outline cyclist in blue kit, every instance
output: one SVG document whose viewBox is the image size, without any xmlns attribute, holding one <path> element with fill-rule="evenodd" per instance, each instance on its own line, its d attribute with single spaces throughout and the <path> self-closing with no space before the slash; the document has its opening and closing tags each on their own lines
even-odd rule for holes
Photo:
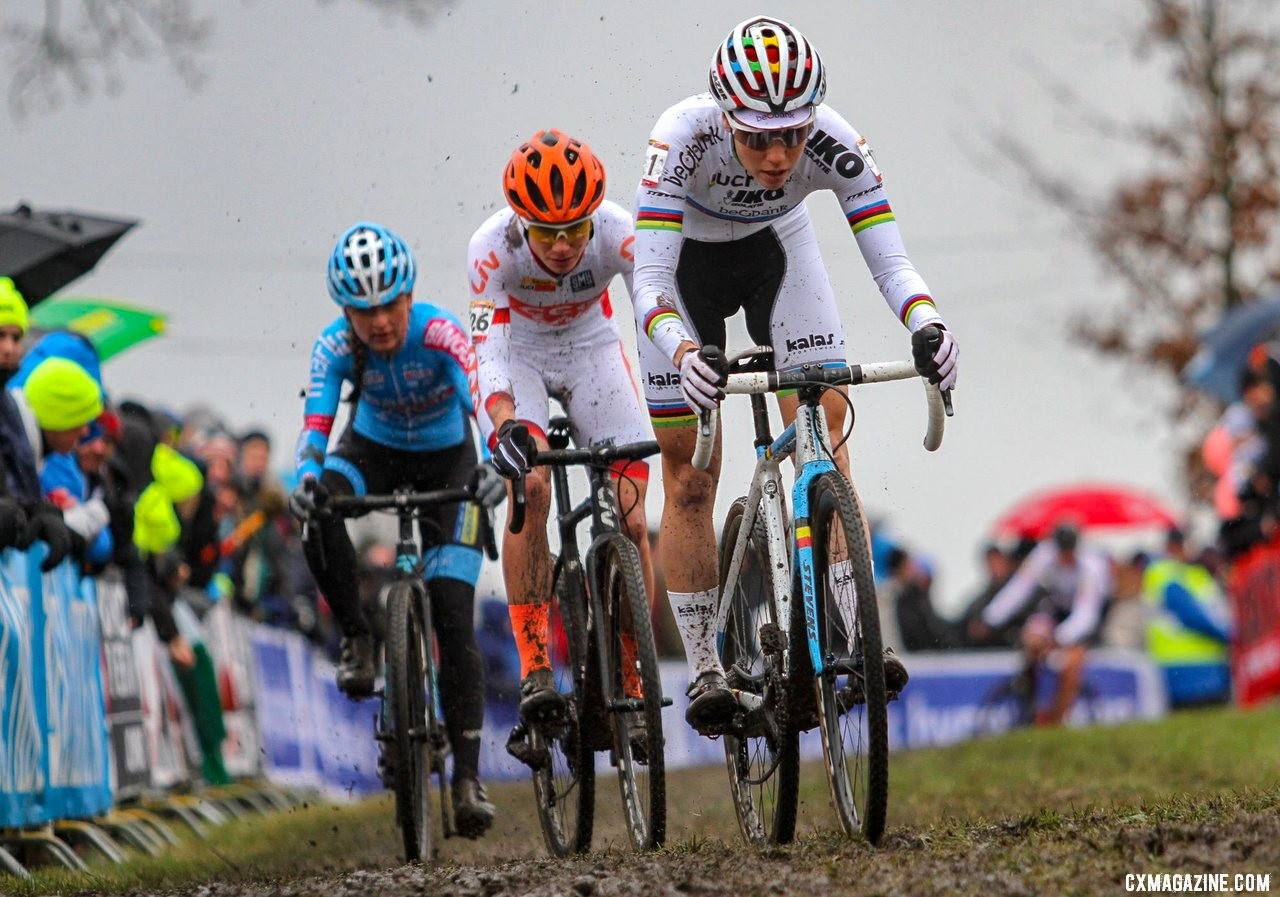
<svg viewBox="0 0 1280 897">
<path fill-rule="evenodd" d="M 375 679 L 373 638 L 356 587 L 357 556 L 342 518 L 317 512 L 318 501 L 328 496 L 385 493 L 404 486 L 422 491 L 475 485 L 484 505 L 497 504 L 506 491 L 495 471 L 477 462 L 471 431 L 476 365 L 468 333 L 452 315 L 434 305 L 412 301 L 417 265 L 403 239 L 378 224 L 361 222 L 348 229 L 338 241 L 328 265 L 328 290 L 343 313 L 321 333 L 313 349 L 304 425 L 297 444 L 296 467 L 299 483 L 289 502 L 296 516 L 311 523 L 305 543 L 308 564 L 344 635 L 337 679 L 339 687 L 351 697 L 371 694 Z M 440 506 L 424 531 L 426 571 L 441 659 L 441 699 L 453 756 L 453 803 L 459 832 L 478 838 L 493 822 L 494 810 L 477 778 L 484 696 L 483 667 L 473 628 L 474 587 L 481 567 L 481 509 L 472 502 Z M 345 382 L 353 385 L 346 400 L 354 406 L 349 425 L 331 450 L 328 443 Z"/>
</svg>

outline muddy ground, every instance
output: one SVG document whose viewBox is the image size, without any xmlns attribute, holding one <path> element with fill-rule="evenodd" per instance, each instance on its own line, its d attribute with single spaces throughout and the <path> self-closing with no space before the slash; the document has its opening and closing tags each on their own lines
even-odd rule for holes
<svg viewBox="0 0 1280 897">
<path fill-rule="evenodd" d="M 425 867 L 395 865 L 396 835 L 389 824 L 369 833 L 369 855 L 359 857 L 363 870 L 256 882 L 252 870 L 229 871 L 224 880 L 176 892 L 211 897 L 310 897 L 316 895 L 491 897 L 510 894 L 537 897 L 679 897 L 683 895 L 765 895 L 784 897 L 963 894 L 1002 895 L 1079 894 L 1124 894 L 1127 875 L 1226 873 L 1234 887 L 1236 874 L 1272 875 L 1271 887 L 1280 891 L 1280 789 L 1202 797 L 1182 796 L 1147 804 L 1077 811 L 1046 809 L 993 822 L 954 819 L 892 826 L 878 849 L 834 834 L 831 810 L 812 795 L 801 808 L 802 830 L 795 845 L 767 850 L 749 849 L 737 836 L 719 769 L 712 769 L 694 785 L 684 784 L 672 797 L 672 834 L 664 850 L 637 855 L 627 849 L 616 812 L 617 791 L 600 788 L 596 852 L 564 862 L 545 857 L 528 787 L 504 787 L 494 794 L 502 812 L 500 822 L 484 841 L 447 840 L 435 864 Z"/>
</svg>

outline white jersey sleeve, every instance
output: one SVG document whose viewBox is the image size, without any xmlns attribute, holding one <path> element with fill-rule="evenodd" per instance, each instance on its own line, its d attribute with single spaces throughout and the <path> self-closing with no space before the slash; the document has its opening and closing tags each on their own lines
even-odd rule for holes
<svg viewBox="0 0 1280 897">
<path fill-rule="evenodd" d="M 639 336 L 649 338 L 666 357 L 672 358 L 682 341 L 695 342 L 678 311 L 675 285 L 676 267 L 683 238 L 683 223 L 689 179 L 687 172 L 694 155 L 689 148 L 699 146 L 697 122 L 699 117 L 686 101 L 667 110 L 656 123 L 647 144 L 644 166 L 635 201 L 635 269 L 632 302 Z"/>
<path fill-rule="evenodd" d="M 1001 627 L 1014 617 L 1027 603 L 1040 581 L 1053 565 L 1056 550 L 1051 541 L 1042 541 L 1033 549 L 1010 579 L 994 596 L 981 615 L 982 621 L 990 627 Z"/>
<path fill-rule="evenodd" d="M 470 330 L 477 361 L 479 398 L 477 416 L 486 417 L 491 402 L 499 397 L 513 398 L 510 371 L 510 309 L 508 292 L 504 287 L 504 279 L 511 265 L 506 248 L 509 213 L 504 210 L 490 217 L 473 235 L 469 245 L 467 266 L 470 290 Z"/>
<path fill-rule="evenodd" d="M 927 285 L 908 257 L 896 219 L 884 191 L 883 178 L 867 141 L 834 110 L 821 105 L 805 151 L 805 164 L 811 168 L 814 188 L 822 182 L 835 192 L 857 243 L 863 259 L 889 308 L 912 333 L 928 324 L 943 322 Z"/>
</svg>

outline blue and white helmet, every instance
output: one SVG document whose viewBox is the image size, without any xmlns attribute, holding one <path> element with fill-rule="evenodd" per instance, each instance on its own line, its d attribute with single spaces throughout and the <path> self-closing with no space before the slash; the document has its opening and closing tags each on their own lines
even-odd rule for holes
<svg viewBox="0 0 1280 897">
<path fill-rule="evenodd" d="M 328 266 L 328 289 L 331 297 L 339 306 L 366 309 L 388 303 L 413 289 L 416 277 L 416 265 L 411 251 L 401 238 L 383 226 L 370 222 L 359 222 L 342 234 L 335 247 Z"/>
</svg>

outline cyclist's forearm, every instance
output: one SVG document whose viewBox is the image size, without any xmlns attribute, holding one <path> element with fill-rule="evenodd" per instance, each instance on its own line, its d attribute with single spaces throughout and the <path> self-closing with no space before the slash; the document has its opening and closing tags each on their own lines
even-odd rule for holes
<svg viewBox="0 0 1280 897">
<path fill-rule="evenodd" d="M 673 357 L 680 343 L 693 340 L 677 309 L 675 280 L 677 263 L 682 242 L 683 197 L 675 196 L 642 187 L 637 196 L 637 211 L 632 301 L 639 334 L 650 339 L 668 358 Z"/>
<path fill-rule="evenodd" d="M 932 323 L 942 323 L 942 319 L 935 305 L 927 284 L 907 255 L 897 224 L 889 213 L 889 220 L 855 233 L 859 249 L 886 303 L 898 319 L 912 332 Z"/>
<path fill-rule="evenodd" d="M 516 419 L 515 403 L 512 396 L 508 393 L 494 392 L 485 399 L 485 410 L 491 420 L 495 433 L 506 421 Z"/>
</svg>

